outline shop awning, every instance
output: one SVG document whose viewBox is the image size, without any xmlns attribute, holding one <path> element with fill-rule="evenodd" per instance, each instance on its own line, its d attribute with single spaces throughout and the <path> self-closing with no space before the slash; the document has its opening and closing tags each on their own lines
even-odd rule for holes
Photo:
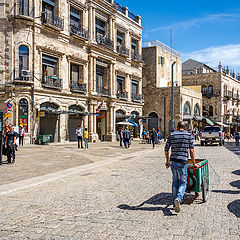
<svg viewBox="0 0 240 240">
<path fill-rule="evenodd" d="M 210 119 L 206 118 L 203 118 L 206 120 L 207 124 L 211 125 L 212 127 L 214 124 Z"/>
<path fill-rule="evenodd" d="M 196 121 L 201 121 L 205 118 L 204 117 L 197 115 L 194 116 L 194 117 Z"/>
<path fill-rule="evenodd" d="M 183 120 L 193 120 L 194 118 L 194 116 L 190 115 L 183 115 Z"/>
<path fill-rule="evenodd" d="M 138 127 L 138 126 L 133 120 L 129 120 L 129 122 L 133 124 L 134 127 Z"/>
<path fill-rule="evenodd" d="M 221 122 L 215 122 L 215 124 L 225 127 L 229 127 L 229 126 Z"/>
</svg>

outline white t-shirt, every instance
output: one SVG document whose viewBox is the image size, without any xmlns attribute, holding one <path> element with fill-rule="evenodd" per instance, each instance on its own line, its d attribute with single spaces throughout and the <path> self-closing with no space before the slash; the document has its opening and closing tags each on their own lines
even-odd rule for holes
<svg viewBox="0 0 240 240">
<path fill-rule="evenodd" d="M 77 136 L 81 136 L 82 138 L 83 134 L 83 129 L 81 127 L 80 129 L 76 129 L 76 132 Z"/>
</svg>

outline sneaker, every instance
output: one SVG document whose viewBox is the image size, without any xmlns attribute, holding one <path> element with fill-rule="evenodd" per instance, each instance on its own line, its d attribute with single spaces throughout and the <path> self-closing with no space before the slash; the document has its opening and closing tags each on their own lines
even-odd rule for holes
<svg viewBox="0 0 240 240">
<path fill-rule="evenodd" d="M 174 201 L 174 209 L 176 213 L 179 213 L 180 211 L 180 201 L 177 197 Z"/>
</svg>

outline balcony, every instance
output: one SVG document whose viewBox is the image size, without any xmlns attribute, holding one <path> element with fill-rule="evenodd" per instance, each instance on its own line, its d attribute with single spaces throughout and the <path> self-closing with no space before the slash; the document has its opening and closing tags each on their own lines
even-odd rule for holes
<svg viewBox="0 0 240 240">
<path fill-rule="evenodd" d="M 76 92 L 86 94 L 87 90 L 87 84 L 85 83 L 79 83 L 75 81 L 71 81 L 70 84 L 70 89 L 72 92 Z"/>
<path fill-rule="evenodd" d="M 46 12 L 42 12 L 42 17 L 41 15 L 42 23 L 43 24 L 48 25 L 48 26 L 56 28 L 60 30 L 63 30 L 64 28 L 64 19 L 57 16 L 52 13 Z"/>
<path fill-rule="evenodd" d="M 111 90 L 105 87 L 97 87 L 96 90 L 98 95 L 109 97 L 111 96 Z"/>
<path fill-rule="evenodd" d="M 121 100 L 128 100 L 128 92 L 120 91 L 118 90 L 117 94 L 117 98 Z"/>
<path fill-rule="evenodd" d="M 17 18 L 34 19 L 34 8 L 29 6 L 29 3 L 27 1 L 23 3 L 20 2 L 22 1 L 19 1 L 15 4 L 14 9 L 14 17 Z"/>
<path fill-rule="evenodd" d="M 137 52 L 136 51 L 132 51 L 131 58 L 132 56 L 132 60 L 140 61 L 141 63 L 142 59 L 142 55 L 141 55 Z"/>
<path fill-rule="evenodd" d="M 114 44 L 113 40 L 112 40 L 108 37 L 99 35 L 99 36 L 96 37 L 96 40 L 97 44 L 102 45 L 113 50 L 114 48 Z"/>
<path fill-rule="evenodd" d="M 70 25 L 70 32 L 71 34 L 84 39 L 87 40 L 88 40 L 88 31 L 82 28 L 72 25 Z"/>
<path fill-rule="evenodd" d="M 142 95 L 138 93 L 132 93 L 132 101 L 135 101 L 140 102 L 144 101 L 144 95 Z"/>
<path fill-rule="evenodd" d="M 62 79 L 57 77 L 56 75 L 51 75 L 53 76 L 43 76 L 43 79 L 42 86 L 46 88 L 50 88 L 60 90 L 62 90 Z"/>
<path fill-rule="evenodd" d="M 224 98 L 228 99 L 228 100 L 232 98 L 233 97 L 232 92 L 233 91 L 225 91 L 224 94 Z"/>
<path fill-rule="evenodd" d="M 17 85 L 29 85 L 33 84 L 33 74 L 28 70 L 22 70 L 20 71 L 14 70 L 13 75 L 13 83 Z"/>
<path fill-rule="evenodd" d="M 139 17 L 135 15 L 129 11 L 128 12 L 128 17 L 134 21 L 138 23 L 139 23 Z"/>
<path fill-rule="evenodd" d="M 122 45 L 118 45 L 117 47 L 117 51 L 119 54 L 124 56 L 129 57 L 129 48 L 125 47 L 127 46 Z"/>
</svg>

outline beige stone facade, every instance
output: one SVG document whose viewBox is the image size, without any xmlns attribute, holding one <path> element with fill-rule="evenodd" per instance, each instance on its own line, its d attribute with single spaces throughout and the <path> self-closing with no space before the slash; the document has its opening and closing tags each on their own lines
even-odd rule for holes
<svg viewBox="0 0 240 240">
<path fill-rule="evenodd" d="M 196 67 L 192 65 L 195 69 L 194 71 L 189 68 L 189 64 L 185 67 L 183 62 L 183 68 L 188 68 L 188 71 L 185 69 L 185 73 L 183 76 L 183 85 L 188 86 L 200 85 L 203 97 L 203 114 L 214 122 L 219 122 L 231 126 L 238 125 L 240 118 L 240 104 L 239 106 L 240 98 L 239 96 L 240 92 L 240 81 L 236 77 L 234 73 L 230 75 L 229 69 L 223 70 L 220 62 L 218 70 L 213 70 L 209 72 L 203 69 L 205 71 L 199 71 Z M 205 68 L 211 68 L 209 67 L 205 65 Z"/>
<path fill-rule="evenodd" d="M 189 123 L 189 128 L 193 128 L 193 121 L 183 118 L 188 117 L 192 117 L 196 115 L 202 116 L 201 107 L 202 109 L 202 95 L 198 88 L 182 87 L 182 67 L 181 56 L 179 53 L 158 41 L 143 42 L 143 58 L 145 64 L 143 68 L 143 92 L 145 97 L 144 116 L 149 117 L 145 125 L 145 129 L 150 129 L 153 127 L 158 128 L 164 133 L 164 124 L 166 135 L 169 131 L 169 122 L 171 119 L 171 79 L 172 77 L 171 68 L 174 61 L 175 63 L 173 70 L 174 88 L 174 118 L 176 123 L 181 120 L 187 120 Z M 166 102 L 166 109 L 164 115 L 164 97 Z"/>
<path fill-rule="evenodd" d="M 1 14 L 0 43 L 3 48 L 0 54 L 1 109 L 6 110 L 6 99 L 11 98 L 13 105 L 13 116 L 12 120 L 14 125 L 24 124 L 26 128 L 26 142 L 36 139 L 38 135 L 51 134 L 53 141 L 63 142 L 76 139 L 75 134 L 75 128 L 80 124 L 88 129 L 91 141 L 106 140 L 114 141 L 116 129 L 116 111 L 121 112 L 126 115 L 135 114 L 142 115 L 143 100 L 142 91 L 142 69 L 141 46 L 142 36 L 141 17 L 133 14 L 127 8 L 115 3 L 111 0 L 97 0 L 93 1 L 77 0 L 66 1 L 62 0 L 29 0 L 15 1 L 6 1 L 0 7 Z M 39 112 L 46 112 L 41 118 Z"/>
</svg>

